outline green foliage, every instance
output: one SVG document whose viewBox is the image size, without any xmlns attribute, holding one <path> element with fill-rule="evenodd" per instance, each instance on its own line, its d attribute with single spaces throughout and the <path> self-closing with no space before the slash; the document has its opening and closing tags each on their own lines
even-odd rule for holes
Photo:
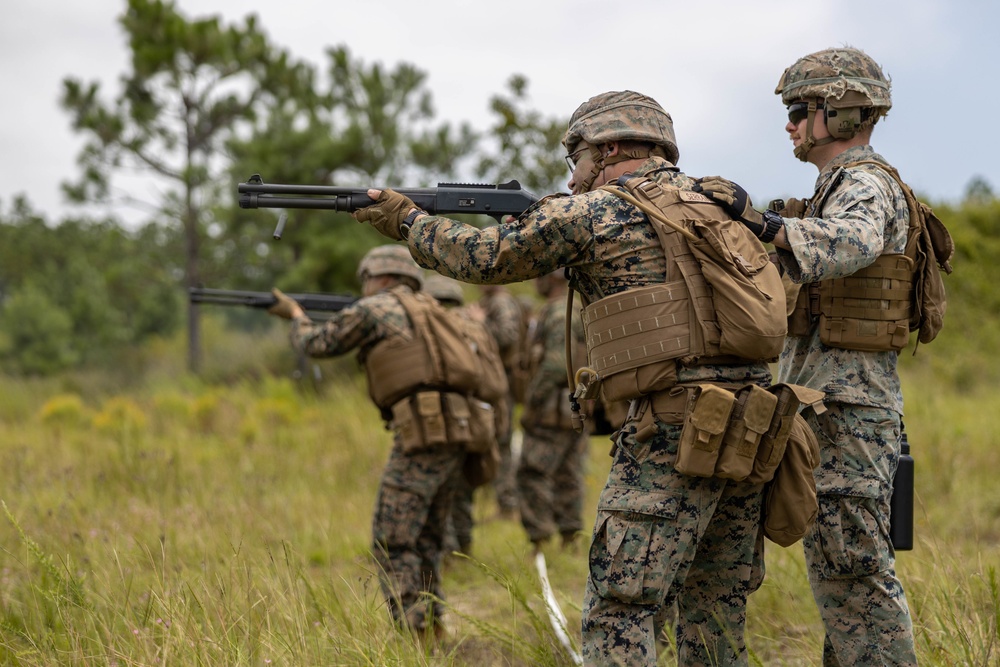
<svg viewBox="0 0 1000 667">
<path fill-rule="evenodd" d="M 152 224 L 131 234 L 110 221 L 65 221 L 53 228 L 22 202 L 16 202 L 9 216 L 0 215 L 0 287 L 3 298 L 0 317 L 6 341 L 1 352 L 8 360 L 7 367 L 29 373 L 50 373 L 81 364 L 107 363 L 110 356 L 120 357 L 123 347 L 140 343 L 153 334 L 168 335 L 176 328 L 179 318 L 179 296 L 169 257 L 171 235 Z"/>
<path fill-rule="evenodd" d="M 329 63 L 311 98 L 289 99 L 258 120 L 250 137 L 233 138 L 228 147 L 234 157 L 231 173 L 234 181 L 244 180 L 253 173 L 260 173 L 266 182 L 353 186 L 422 186 L 450 178 L 475 145 L 476 137 L 468 127 L 435 122 L 431 94 L 426 87 L 426 74 L 405 62 L 387 70 L 381 63 L 367 64 L 352 57 L 346 46 L 327 50 Z M 385 240 L 366 225 L 359 225 L 346 214 L 298 209 L 285 211 L 287 226 L 280 244 L 272 244 L 266 255 L 280 257 L 280 265 L 268 263 L 270 285 L 278 283 L 287 290 L 357 291 L 356 267 L 361 255 Z M 223 243 L 252 231 L 252 238 L 268 238 L 278 218 L 273 212 L 233 209 Z"/>
<path fill-rule="evenodd" d="M 477 174 L 491 182 L 504 182 L 514 177 L 525 187 L 540 196 L 564 190 L 569 175 L 564 160 L 565 148 L 560 144 L 568 125 L 568 118 L 543 118 L 541 114 L 525 107 L 528 97 L 528 81 L 523 75 L 514 75 L 508 82 L 509 96 L 496 95 L 491 99 L 490 108 L 497 118 L 488 137 L 499 146 L 480 157 L 477 168 Z"/>
<path fill-rule="evenodd" d="M 77 363 L 78 356 L 71 344 L 73 322 L 70 316 L 47 297 L 45 292 L 32 283 L 27 283 L 13 292 L 5 301 L 2 312 L 2 316 L 7 342 L 0 354 L 13 371 L 25 374 L 49 374 L 63 370 Z"/>
<path fill-rule="evenodd" d="M 948 302 L 944 328 L 934 342 L 917 347 L 917 355 L 901 354 L 901 365 L 905 368 L 914 368 L 940 379 L 948 379 L 961 391 L 970 391 L 980 385 L 993 385 L 1000 381 L 1000 366 L 996 362 L 996 355 L 1000 347 L 1000 257 L 1000 200 L 971 197 L 960 205 L 934 205 L 935 212 L 948 229 L 955 243 L 954 272 L 944 276 Z"/>
<path fill-rule="evenodd" d="M 472 557 L 450 559 L 442 571 L 449 639 L 434 651 L 394 627 L 384 604 L 369 550 L 371 509 L 391 443 L 357 376 L 332 377 L 318 395 L 287 379 L 243 380 L 222 387 L 193 382 L 162 382 L 100 397 L 85 388 L 82 402 L 55 384 L 0 378 L 0 397 L 30 396 L 37 406 L 23 406 L 5 424 L 5 447 L 0 450 L 0 483 L 6 520 L 0 520 L 0 565 L 5 590 L 0 602 L 0 664 L 27 665 L 110 663 L 196 665 L 259 665 L 263 664 L 560 666 L 572 664 L 550 623 L 526 536 L 518 522 L 492 519 L 497 507 L 487 489 L 476 496 Z M 990 387 L 962 397 L 939 383 L 931 393 L 924 383 L 906 376 L 907 427 L 916 460 L 916 549 L 897 554 L 896 564 L 913 614 L 918 658 L 924 665 L 994 664 L 1000 619 L 997 543 L 1000 538 L 1000 511 L 993 490 L 1000 427 L 992 417 L 1000 406 L 1000 393 Z M 801 547 L 780 548 L 767 543 L 765 583 L 749 599 L 747 639 L 753 664 L 818 664 L 822 652 L 823 629 L 809 589 Z M 581 606 L 587 573 L 587 548 L 545 549 L 549 576 L 574 649 L 579 650 Z M 609 464 L 606 439 L 593 439 L 586 468 L 585 526 L 591 524 Z M 674 664 L 675 648 L 667 636 L 658 664 Z"/>
<path fill-rule="evenodd" d="M 65 192 L 74 200 L 95 202 L 132 201 L 130 196 L 114 197 L 112 178 L 133 171 L 150 174 L 163 182 L 163 195 L 158 202 L 137 202 L 158 213 L 161 219 L 181 227 L 184 235 L 183 272 L 186 287 L 200 286 L 203 255 L 201 240 L 217 217 L 210 202 L 219 200 L 220 176 L 225 173 L 225 141 L 242 131 L 246 131 L 257 115 L 284 99 L 311 96 L 312 68 L 293 61 L 286 53 L 271 46 L 252 15 L 242 25 L 223 27 L 217 17 L 190 21 L 177 12 L 174 3 L 157 0 L 129 0 L 120 21 L 131 50 L 131 71 L 122 78 L 121 90 L 111 104 L 101 100 L 99 82 L 86 84 L 72 77 L 64 80 L 61 104 L 72 116 L 72 128 L 88 137 L 78 159 L 83 173 L 78 183 L 64 185 Z M 196 371 L 200 363 L 198 310 L 190 309 L 188 367 Z"/>
</svg>

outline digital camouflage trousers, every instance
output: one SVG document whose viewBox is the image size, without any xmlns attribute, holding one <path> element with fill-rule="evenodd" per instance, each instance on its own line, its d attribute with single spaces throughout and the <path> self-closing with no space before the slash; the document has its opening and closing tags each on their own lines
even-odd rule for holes
<svg viewBox="0 0 1000 667">
<path fill-rule="evenodd" d="M 585 594 L 582 624 L 584 661 L 589 665 L 656 665 L 657 637 L 676 608 L 676 637 L 679 665 L 747 665 L 744 635 L 747 596 L 759 587 L 763 573 L 761 531 L 762 486 L 724 480 L 683 475 L 674 470 L 680 426 L 658 424 L 659 433 L 645 443 L 637 442 L 631 425 L 620 439 L 608 480 L 600 498 L 589 559 L 589 575 Z"/>
<path fill-rule="evenodd" d="M 414 630 L 423 630 L 432 619 L 440 618 L 443 610 L 437 599 L 443 599 L 440 583 L 440 564 L 453 487 L 447 483 L 464 458 L 464 448 L 454 445 L 404 452 L 397 439 L 382 474 L 373 520 L 373 552 L 378 566 L 382 591 L 397 622 Z"/>
<path fill-rule="evenodd" d="M 816 472 L 819 513 L 812 530 L 803 541 L 811 588 L 825 626 L 823 665 L 827 667 L 863 665 L 916 665 L 911 619 L 904 590 L 895 573 L 895 554 L 889 538 L 890 503 L 893 479 L 900 454 L 901 427 L 899 414 L 891 410 L 844 404 L 827 404 L 827 411 L 818 416 L 808 410 L 807 419 L 818 437 L 822 461 Z"/>
</svg>

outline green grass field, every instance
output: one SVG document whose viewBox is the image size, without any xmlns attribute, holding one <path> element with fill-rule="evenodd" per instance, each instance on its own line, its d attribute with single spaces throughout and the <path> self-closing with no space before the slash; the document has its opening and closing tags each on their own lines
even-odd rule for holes
<svg viewBox="0 0 1000 667">
<path fill-rule="evenodd" d="M 450 640 L 433 652 L 393 628 L 383 603 L 369 552 L 371 508 L 390 440 L 349 365 L 334 365 L 320 392 L 302 391 L 289 380 L 259 379 L 214 386 L 186 380 L 150 382 L 126 392 L 89 390 L 87 382 L 0 380 L 0 501 L 0 665 L 572 665 L 547 619 L 527 540 L 518 523 L 492 519 L 495 508 L 488 492 L 480 491 L 472 557 L 449 559 L 445 574 Z M 1000 661 L 1000 492 L 996 480 L 1000 465 L 1000 390 L 946 391 L 926 375 L 906 375 L 907 429 L 916 462 L 916 548 L 898 555 L 897 564 L 913 612 L 918 654 L 923 665 L 995 665 Z M 752 665 L 818 665 L 823 632 L 808 589 L 800 545 L 785 550 L 768 542 L 766 581 L 750 601 L 748 635 Z M 586 574 L 586 546 L 547 553 L 549 576 L 578 651 L 580 609 Z M 610 464 L 607 439 L 594 438 L 590 452 L 586 525 L 592 522 L 596 500 Z M 660 664 L 673 664 L 668 648 Z"/>
</svg>

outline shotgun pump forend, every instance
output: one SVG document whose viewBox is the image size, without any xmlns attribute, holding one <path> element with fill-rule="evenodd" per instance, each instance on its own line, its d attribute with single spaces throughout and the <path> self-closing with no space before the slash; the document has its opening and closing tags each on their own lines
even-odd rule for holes
<svg viewBox="0 0 1000 667">
<path fill-rule="evenodd" d="M 415 206 L 430 214 L 486 214 L 500 222 L 504 216 L 518 216 L 538 199 L 534 194 L 524 189 L 517 180 L 501 184 L 475 184 L 441 183 L 435 188 L 391 188 L 413 201 Z M 238 184 L 239 206 L 245 209 L 268 208 L 322 209 L 343 212 L 352 212 L 376 203 L 367 196 L 368 186 L 359 188 L 313 185 L 279 184 L 264 184 L 259 174 L 254 174 L 247 182 Z"/>
<path fill-rule="evenodd" d="M 234 290 L 206 288 L 189 288 L 189 299 L 191 303 L 200 303 L 233 306 L 242 306 L 267 309 L 276 303 L 275 297 L 269 292 L 261 292 Z M 287 294 L 306 311 L 332 312 L 342 310 L 355 302 L 357 298 L 352 296 L 331 294 L 313 293 Z"/>
</svg>

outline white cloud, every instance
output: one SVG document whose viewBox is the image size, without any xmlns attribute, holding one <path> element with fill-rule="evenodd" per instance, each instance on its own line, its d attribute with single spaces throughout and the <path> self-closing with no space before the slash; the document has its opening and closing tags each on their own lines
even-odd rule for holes
<svg viewBox="0 0 1000 667">
<path fill-rule="evenodd" d="M 355 57 L 392 66 L 405 61 L 426 72 L 440 118 L 487 128 L 489 96 L 502 92 L 511 74 L 527 76 L 532 106 L 550 116 L 567 117 L 582 100 L 606 90 L 634 89 L 655 97 L 674 116 L 683 168 L 695 175 L 722 173 L 740 182 L 757 198 L 810 194 L 815 168 L 794 160 L 784 129 L 784 111 L 772 90 L 782 70 L 803 54 L 830 46 L 851 44 L 871 54 L 893 79 L 894 109 L 875 134 L 874 145 L 894 163 L 917 190 L 936 199 L 958 199 L 972 176 L 980 175 L 1000 188 L 1000 170 L 992 158 L 1000 147 L 987 118 L 998 97 L 990 68 L 1000 60 L 1000 50 L 989 32 L 996 23 L 997 7 L 985 0 L 961 3 L 930 0 L 876 2 L 847 0 L 681 3 L 662 0 L 638 0 L 631 3 L 511 0 L 497 5 L 440 0 L 370 0 L 364 3 L 319 3 L 312 0 L 181 0 L 176 5 L 188 18 L 221 15 L 226 23 L 240 22 L 252 12 L 273 41 L 299 56 L 324 65 L 326 48 L 345 44 Z M 52 0 L 14 5 L 0 24 L 0 76 L 5 94 L 0 113 L 0 196 L 7 204 L 15 193 L 26 193 L 36 207 L 54 219 L 69 211 L 59 199 L 59 182 L 76 177 L 75 157 L 83 141 L 69 130 L 69 117 L 57 104 L 62 78 L 99 79 L 108 96 L 117 92 L 117 80 L 128 68 L 126 45 L 116 17 L 126 8 L 124 0 L 93 0 L 88 3 Z"/>
</svg>

